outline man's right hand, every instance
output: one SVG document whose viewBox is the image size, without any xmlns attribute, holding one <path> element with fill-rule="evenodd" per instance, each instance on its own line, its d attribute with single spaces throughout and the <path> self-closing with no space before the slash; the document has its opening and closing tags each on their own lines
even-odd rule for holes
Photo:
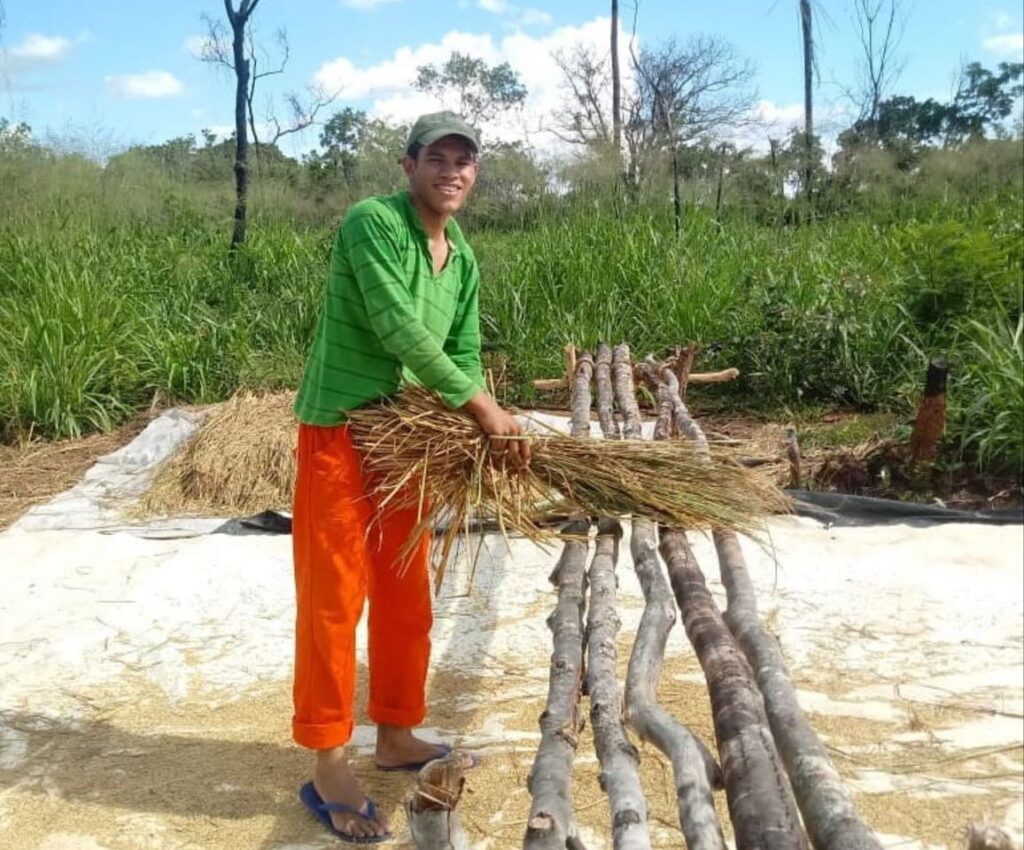
<svg viewBox="0 0 1024 850">
<path fill-rule="evenodd" d="M 522 438 L 523 430 L 514 416 L 497 404 L 491 396 L 480 390 L 463 408 L 473 415 L 482 431 L 490 437 L 491 451 L 497 461 L 505 461 L 516 467 L 524 467 L 529 465 L 531 457 L 529 441 Z"/>
</svg>

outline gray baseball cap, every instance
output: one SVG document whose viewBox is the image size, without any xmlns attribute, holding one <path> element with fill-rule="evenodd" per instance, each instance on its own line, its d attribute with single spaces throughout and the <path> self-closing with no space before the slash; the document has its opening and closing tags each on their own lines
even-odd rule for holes
<svg viewBox="0 0 1024 850">
<path fill-rule="evenodd" d="M 460 136 L 469 142 L 475 153 L 479 151 L 480 145 L 477 131 L 466 122 L 464 118 L 456 113 L 448 111 L 444 111 L 436 113 L 426 114 L 419 117 L 413 126 L 406 145 L 406 151 L 416 144 L 427 146 L 447 136 L 452 135 Z"/>
</svg>

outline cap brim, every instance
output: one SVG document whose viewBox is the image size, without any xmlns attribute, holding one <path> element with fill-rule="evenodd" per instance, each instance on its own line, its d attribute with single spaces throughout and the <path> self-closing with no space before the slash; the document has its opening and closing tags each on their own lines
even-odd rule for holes
<svg viewBox="0 0 1024 850">
<path fill-rule="evenodd" d="M 448 136 L 457 136 L 466 140 L 471 146 L 475 152 L 479 152 L 479 144 L 475 138 L 461 131 L 448 128 L 440 128 L 423 133 L 418 140 L 423 146 L 428 146 Z"/>
</svg>

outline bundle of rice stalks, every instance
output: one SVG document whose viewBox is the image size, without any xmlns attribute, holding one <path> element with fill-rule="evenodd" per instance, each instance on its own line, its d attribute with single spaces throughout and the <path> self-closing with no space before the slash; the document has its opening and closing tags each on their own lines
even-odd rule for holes
<svg viewBox="0 0 1024 850">
<path fill-rule="evenodd" d="M 145 516 L 176 516 L 213 514 L 244 515 L 270 509 L 290 509 L 295 475 L 294 451 L 297 427 L 292 411 L 295 393 L 259 394 L 240 392 L 218 407 L 203 423 L 194 437 L 157 470 L 153 483 L 138 505 L 138 514 Z"/>
<path fill-rule="evenodd" d="M 732 454 L 713 450 L 710 464 L 688 442 L 665 442 L 582 440 L 555 433 L 531 436 L 532 464 L 526 471 L 506 470 L 492 463 L 489 442 L 471 416 L 447 408 L 441 400 L 425 390 L 411 387 L 389 402 L 350 413 L 351 436 L 364 455 L 364 467 L 379 502 L 419 507 L 422 530 L 430 527 L 442 512 L 450 518 L 440 556 L 442 569 L 458 533 L 471 517 L 492 518 L 502 530 L 513 530 L 539 543 L 556 533 L 538 520 L 555 496 L 566 510 L 592 516 L 634 515 L 671 527 L 728 529 L 755 534 L 767 514 L 786 510 L 788 501 L 778 489 L 733 461 Z"/>
</svg>

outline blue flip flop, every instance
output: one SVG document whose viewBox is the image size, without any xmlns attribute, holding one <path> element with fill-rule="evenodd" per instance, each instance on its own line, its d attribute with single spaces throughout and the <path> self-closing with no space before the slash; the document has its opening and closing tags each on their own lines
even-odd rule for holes
<svg viewBox="0 0 1024 850">
<path fill-rule="evenodd" d="M 337 829 L 332 822 L 330 816 L 330 812 L 354 814 L 368 821 L 376 821 L 378 812 L 376 804 L 370 797 L 366 797 L 363 806 L 358 808 L 338 803 L 325 802 L 320 796 L 312 782 L 308 782 L 299 790 L 299 797 L 302 802 L 326 828 L 343 841 L 352 844 L 377 844 L 392 840 L 393 836 L 390 832 L 383 835 L 363 836 L 355 836 Z"/>
<path fill-rule="evenodd" d="M 449 756 L 453 751 L 452 746 L 447 744 L 437 744 L 437 753 L 428 759 L 416 762 L 409 762 L 398 765 L 388 766 L 376 765 L 378 770 L 384 772 L 418 772 L 430 762 Z M 470 755 L 471 761 L 470 767 L 476 767 L 478 763 L 478 758 L 474 755 Z"/>
</svg>

